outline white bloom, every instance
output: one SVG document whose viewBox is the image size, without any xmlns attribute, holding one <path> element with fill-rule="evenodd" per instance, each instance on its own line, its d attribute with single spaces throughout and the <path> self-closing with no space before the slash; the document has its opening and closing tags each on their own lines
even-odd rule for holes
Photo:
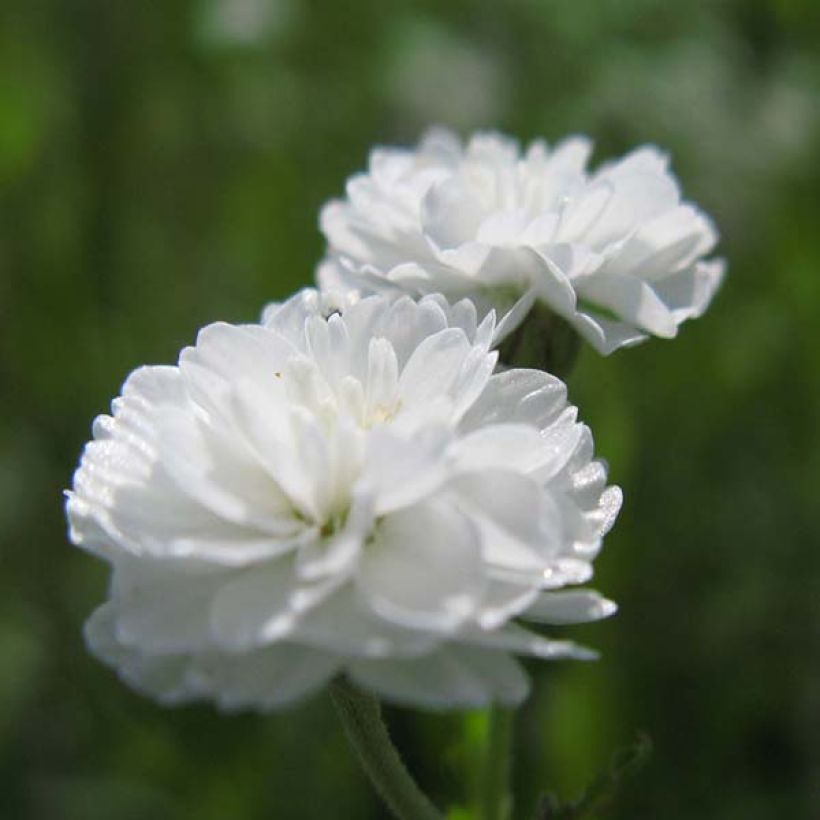
<svg viewBox="0 0 820 820">
<path fill-rule="evenodd" d="M 666 156 L 653 147 L 643 147 L 592 172 L 585 170 L 592 144 L 583 137 L 571 137 L 550 150 L 543 141 L 533 142 L 522 155 L 516 142 L 497 134 L 475 134 L 464 147 L 450 132 L 435 130 L 427 134 L 416 149 L 378 148 L 371 153 L 368 172 L 349 179 L 346 199 L 328 203 L 322 211 L 321 226 L 329 244 L 329 256 L 319 271 L 322 288 L 351 287 L 379 292 L 443 293 L 450 299 L 470 296 L 484 313 L 494 307 L 502 317 L 498 329 L 499 339 L 518 326 L 538 299 L 567 320 L 599 351 L 606 354 L 652 336 L 674 337 L 681 321 L 702 315 L 722 279 L 722 260 L 703 261 L 718 239 L 711 221 L 693 205 L 682 202 L 677 182 L 669 170 Z"/>
<path fill-rule="evenodd" d="M 606 467 L 592 458 L 592 437 L 566 401 L 563 383 L 539 371 L 513 370 L 493 375 L 493 315 L 477 325 L 475 308 L 467 300 L 451 307 L 440 297 L 393 300 L 347 296 L 341 305 L 308 290 L 267 310 L 261 325 L 212 324 L 181 354 L 178 367 L 143 367 L 130 375 L 110 415 L 97 418 L 67 502 L 71 539 L 112 565 L 110 597 L 86 625 L 89 645 L 131 685 L 166 702 L 211 698 L 226 708 L 277 708 L 315 689 L 340 672 L 391 700 L 440 707 L 519 701 L 527 692 L 527 681 L 511 652 L 546 658 L 587 657 L 589 653 L 569 643 L 540 637 L 514 622 L 518 617 L 546 623 L 580 622 L 608 615 L 615 607 L 592 591 L 555 591 L 587 580 L 602 537 L 618 513 L 620 490 L 606 487 Z"/>
</svg>

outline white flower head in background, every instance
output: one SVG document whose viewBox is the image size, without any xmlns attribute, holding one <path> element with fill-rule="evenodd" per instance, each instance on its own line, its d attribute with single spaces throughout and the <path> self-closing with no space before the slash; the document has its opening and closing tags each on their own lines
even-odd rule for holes
<svg viewBox="0 0 820 820">
<path fill-rule="evenodd" d="M 587 581 L 603 535 L 618 514 L 620 490 L 606 486 L 606 467 L 593 459 L 591 431 L 577 420 L 560 381 L 539 371 L 514 370 L 493 374 L 493 314 L 479 323 L 470 301 L 450 306 L 442 297 L 388 299 L 382 296 L 333 298 L 308 290 L 267 310 L 260 325 L 211 324 L 180 357 L 178 366 L 143 367 L 130 375 L 110 415 L 98 417 L 67 497 L 72 541 L 111 564 L 110 598 L 91 616 L 85 631 L 90 648 L 132 686 L 169 704 L 204 698 L 227 708 L 276 708 L 303 697 L 343 672 L 365 688 L 396 702 L 442 708 L 519 702 L 529 689 L 515 653 L 547 658 L 586 658 L 590 653 L 568 642 L 551 640 L 521 626 L 518 619 L 549 624 L 581 622 L 609 615 L 615 607 L 591 590 L 561 588 Z"/>
<path fill-rule="evenodd" d="M 368 171 L 349 179 L 346 199 L 328 202 L 319 220 L 328 242 L 328 257 L 318 271 L 321 288 L 349 287 L 378 292 L 420 295 L 439 291 L 451 299 L 470 297 L 484 314 L 494 307 L 499 315 L 498 340 L 521 324 L 537 301 L 565 319 L 602 354 L 640 342 L 649 336 L 674 337 L 681 321 L 702 315 L 722 280 L 724 266 L 721 260 L 703 260 L 716 244 L 717 234 L 712 222 L 694 205 L 684 202 L 665 155 L 653 147 L 642 147 L 593 171 L 586 170 L 592 144 L 584 137 L 572 137 L 550 149 L 543 141 L 533 142 L 523 153 L 514 140 L 495 133 L 477 133 L 464 146 L 452 133 L 440 129 L 429 132 L 415 149 L 379 148 L 371 152 Z"/>
</svg>

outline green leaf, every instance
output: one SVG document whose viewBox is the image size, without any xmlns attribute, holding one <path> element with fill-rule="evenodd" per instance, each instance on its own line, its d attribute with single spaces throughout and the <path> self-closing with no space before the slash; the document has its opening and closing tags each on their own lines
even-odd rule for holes
<svg viewBox="0 0 820 820">
<path fill-rule="evenodd" d="M 617 750 L 614 754 L 609 768 L 598 776 L 578 800 L 563 804 L 553 795 L 549 794 L 543 798 L 535 820 L 579 820 L 592 817 L 593 813 L 607 808 L 613 804 L 621 791 L 625 782 L 643 768 L 652 753 L 652 741 L 646 734 L 639 733 L 635 741 L 630 745 Z"/>
</svg>

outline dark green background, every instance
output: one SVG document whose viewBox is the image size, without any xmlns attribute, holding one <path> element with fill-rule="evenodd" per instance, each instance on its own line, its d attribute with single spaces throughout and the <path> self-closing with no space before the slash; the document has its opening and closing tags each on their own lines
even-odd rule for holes
<svg viewBox="0 0 820 820">
<path fill-rule="evenodd" d="M 524 139 L 583 131 L 597 138 L 599 159 L 649 140 L 668 148 L 688 195 L 716 216 L 730 273 L 710 312 L 671 342 L 656 341 L 605 359 L 584 350 L 570 389 L 626 497 L 625 509 L 598 563 L 597 586 L 622 604 L 615 620 L 566 632 L 604 651 L 598 665 L 533 665 L 537 690 L 521 714 L 516 779 L 519 814 L 527 817 L 542 784 L 573 797 L 640 728 L 656 742 L 652 762 L 627 788 L 611 817 L 716 820 L 820 817 L 820 536 L 818 525 L 820 366 L 820 179 L 820 4 L 815 0 L 574 0 L 570 2 L 215 0 L 148 2 L 117 0 L 5 0 L 0 7 L 0 637 L 0 817 L 57 820 L 160 819 L 375 818 L 384 816 L 348 754 L 325 695 L 282 715 L 222 717 L 206 706 L 166 711 L 131 694 L 83 650 L 80 624 L 105 591 L 105 569 L 66 543 L 61 498 L 95 414 L 104 411 L 131 367 L 170 361 L 207 321 L 255 319 L 263 302 L 308 283 L 323 246 L 316 225 L 318 208 L 360 166 L 374 141 L 414 141 L 427 123 L 444 122 L 463 130 L 495 125 Z M 483 720 L 391 711 L 391 723 L 415 770 L 440 803 L 468 804 Z"/>
</svg>

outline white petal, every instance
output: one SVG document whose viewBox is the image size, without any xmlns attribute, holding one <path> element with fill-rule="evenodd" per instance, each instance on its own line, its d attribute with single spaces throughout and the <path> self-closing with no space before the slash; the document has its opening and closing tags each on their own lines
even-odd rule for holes
<svg viewBox="0 0 820 820">
<path fill-rule="evenodd" d="M 370 341 L 368 353 L 368 373 L 366 383 L 366 412 L 368 420 L 378 417 L 379 413 L 386 414 L 392 413 L 398 401 L 398 361 L 394 350 L 389 341 L 383 338 L 375 338 Z"/>
<path fill-rule="evenodd" d="M 451 164 L 457 161 L 462 154 L 462 147 L 460 139 L 452 130 L 442 126 L 433 126 L 425 131 L 419 144 L 419 152 L 424 156 L 444 164 Z"/>
<path fill-rule="evenodd" d="M 543 592 L 526 610 L 521 617 L 526 620 L 547 624 L 569 624 L 589 622 L 609 617 L 617 611 L 617 605 L 591 590 L 580 589 L 575 590 Z"/>
<path fill-rule="evenodd" d="M 647 334 L 627 323 L 610 320 L 587 308 L 584 313 L 577 313 L 572 322 L 581 335 L 602 355 L 609 355 L 616 350 L 622 347 L 630 347 L 644 341 L 648 338 Z"/>
<path fill-rule="evenodd" d="M 663 302 L 648 284 L 636 278 L 606 273 L 589 278 L 578 284 L 579 293 L 589 301 L 609 309 L 631 324 L 652 334 L 666 338 L 673 338 L 677 332 L 677 322 Z"/>
<path fill-rule="evenodd" d="M 649 170 L 625 174 L 607 173 L 604 184 L 613 186 L 612 194 L 601 211 L 584 230 L 584 241 L 594 248 L 602 248 L 607 244 L 624 238 L 643 222 L 677 206 L 679 201 L 679 192 L 672 176 Z"/>
<path fill-rule="evenodd" d="M 291 603 L 295 585 L 294 572 L 291 561 L 279 560 L 255 566 L 237 574 L 220 588 L 214 598 L 210 614 L 210 625 L 219 644 L 232 651 L 244 650 L 266 644 L 283 637 L 290 631 L 298 615 Z"/>
<path fill-rule="evenodd" d="M 625 275 L 631 274 L 648 281 L 657 281 L 693 263 L 695 259 L 711 251 L 717 241 L 717 231 L 709 219 L 702 213 L 690 205 L 682 205 L 660 215 L 641 226 L 611 258 L 607 263 L 607 270 Z"/>
<path fill-rule="evenodd" d="M 450 310 L 449 325 L 452 327 L 460 327 L 465 333 L 468 339 L 474 344 L 481 344 L 476 340 L 476 336 L 478 325 L 478 318 L 475 304 L 469 299 L 463 299 L 451 305 Z M 445 298 L 437 293 L 438 298 Z M 487 344 L 482 346 L 488 346 L 489 342 L 487 339 Z"/>
<path fill-rule="evenodd" d="M 348 584 L 338 590 L 318 607 L 306 612 L 295 626 L 291 637 L 312 646 L 346 656 L 361 657 L 411 657 L 430 652 L 441 642 L 441 638 L 434 633 L 402 628 L 386 621 L 374 614 Z"/>
<path fill-rule="evenodd" d="M 195 363 L 230 381 L 236 377 L 237 365 L 241 366 L 243 376 L 260 384 L 275 384 L 274 374 L 296 350 L 293 342 L 266 328 L 252 325 L 238 326 L 221 323 L 216 323 L 203 328 L 198 334 L 196 347 L 184 349 L 180 359 L 180 365 L 183 375 L 187 362 Z"/>
<path fill-rule="evenodd" d="M 354 307 L 359 300 L 359 296 L 356 292 L 342 293 L 338 291 L 331 293 L 320 292 L 312 288 L 304 288 L 282 303 L 272 303 L 267 306 L 263 314 L 263 325 L 271 329 L 282 338 L 287 340 L 303 353 L 305 346 L 305 324 L 312 316 L 327 316 L 334 311 L 346 310 Z"/>
<path fill-rule="evenodd" d="M 478 534 L 468 518 L 443 502 L 429 502 L 386 516 L 363 553 L 357 583 L 365 601 L 376 614 L 400 626 L 446 632 L 453 630 L 474 612 L 483 592 L 484 580 Z"/>
<path fill-rule="evenodd" d="M 532 586 L 504 582 L 496 579 L 491 579 L 486 588 L 477 622 L 482 629 L 489 630 L 496 629 L 512 618 L 516 617 L 527 608 L 538 595 L 538 590 Z"/>
<path fill-rule="evenodd" d="M 335 386 L 343 375 L 350 371 L 350 357 L 353 352 L 346 324 L 340 314 L 334 314 L 326 319 L 322 316 L 314 316 L 307 320 L 305 327 L 308 354 L 312 357 L 326 381 Z"/>
<path fill-rule="evenodd" d="M 356 291 L 359 286 L 359 280 L 356 271 L 343 264 L 336 258 L 329 258 L 319 264 L 316 275 L 317 284 L 323 293 L 342 293 Z M 275 316 L 280 306 L 277 303 L 266 307 L 262 314 L 262 323 L 268 325 L 275 323 Z"/>
<path fill-rule="evenodd" d="M 301 527 L 293 518 L 293 510 L 280 488 L 257 464 L 242 456 L 241 450 L 227 446 L 223 439 L 207 433 L 194 416 L 181 410 L 167 409 L 157 420 L 159 440 L 157 444 L 164 468 L 178 484 L 181 491 L 221 517 L 244 526 L 256 527 L 273 535 L 294 535 Z"/>
<path fill-rule="evenodd" d="M 396 300 L 387 311 L 381 310 L 378 322 L 373 331 L 374 335 L 384 336 L 391 344 L 396 354 L 400 370 L 404 369 L 410 357 L 416 350 L 420 342 L 430 337 L 435 337 L 438 333 L 447 329 L 447 318 L 445 313 L 435 301 L 424 299 L 417 303 L 405 296 Z"/>
<path fill-rule="evenodd" d="M 451 446 L 448 453 L 456 470 L 470 472 L 495 468 L 512 470 L 523 473 L 538 473 L 545 480 L 563 466 L 573 451 L 582 432 L 582 426 L 575 422 L 575 408 L 566 408 L 559 420 L 541 432 L 532 427 L 522 424 L 503 423 L 484 427 L 469 433 L 458 440 Z"/>
<path fill-rule="evenodd" d="M 405 409 L 412 409 L 448 392 L 459 374 L 465 358 L 471 347 L 464 333 L 459 329 L 447 329 L 425 339 L 416 348 L 410 357 L 401 374 L 399 388 L 402 404 Z"/>
<path fill-rule="evenodd" d="M 589 513 L 589 518 L 595 525 L 599 536 L 603 536 L 610 530 L 614 523 L 621 508 L 623 501 L 623 495 L 620 487 L 612 486 L 606 489 L 602 494 L 598 503 L 597 509 Z"/>
<path fill-rule="evenodd" d="M 478 524 L 482 538 L 482 550 L 485 562 L 493 566 L 506 568 L 530 575 L 529 586 L 539 586 L 545 569 L 560 553 L 564 536 L 560 512 L 553 499 L 533 480 L 515 473 L 497 469 L 458 476 L 449 486 L 457 494 L 463 507 Z"/>
<path fill-rule="evenodd" d="M 539 480 L 545 484 L 559 474 L 564 469 L 583 441 L 589 430 L 586 426 L 577 422 L 577 409 L 571 406 L 564 409 L 558 417 L 548 426 L 541 430 L 541 454 L 542 462 L 536 473 Z"/>
<path fill-rule="evenodd" d="M 362 490 L 373 495 L 376 515 L 380 516 L 411 505 L 432 494 L 443 482 L 447 474 L 441 453 L 451 438 L 451 432 L 444 427 L 432 426 L 406 437 L 397 434 L 388 427 L 374 429 L 368 439 L 368 454 L 360 482 Z"/>
<path fill-rule="evenodd" d="M 462 708 L 481 708 L 495 701 L 510 705 L 518 704 L 528 693 L 528 683 L 519 665 L 511 658 L 499 653 L 489 653 L 451 646 L 439 652 L 408 660 L 359 660 L 350 665 L 350 675 L 356 683 L 395 703 L 435 709 Z"/>
<path fill-rule="evenodd" d="M 97 609 L 85 623 L 84 636 L 90 651 L 101 660 L 116 669 L 120 678 L 138 691 L 170 705 L 186 700 L 185 681 L 188 665 L 186 656 L 164 654 L 152 655 L 124 647 L 117 639 L 115 633 L 116 618 L 115 609 L 112 604 L 107 603 Z"/>
<path fill-rule="evenodd" d="M 566 406 L 566 386 L 557 378 L 541 371 L 525 369 L 512 369 L 493 375 L 488 381 L 483 392 L 462 421 L 461 429 L 468 431 L 503 421 L 531 425 L 541 430 L 551 423 Z"/>
<path fill-rule="evenodd" d="M 111 591 L 115 634 L 118 642 L 145 652 L 166 654 L 207 649 L 212 643 L 209 621 L 209 611 L 214 594 L 226 582 L 226 573 L 222 571 L 201 572 L 178 562 L 140 561 L 120 556 L 114 568 Z"/>
<path fill-rule="evenodd" d="M 288 643 L 284 643 L 263 649 L 230 656 L 205 656 L 196 658 L 189 673 L 193 699 L 213 697 L 221 708 L 230 711 L 249 708 L 265 710 L 286 707 L 312 694 L 328 683 L 341 667 L 341 660 L 335 655 Z"/>
<path fill-rule="evenodd" d="M 522 240 L 531 223 L 531 219 L 523 209 L 509 211 L 497 211 L 482 220 L 475 235 L 480 243 L 487 245 L 514 247 L 523 244 Z M 553 221 L 557 223 L 557 218 Z"/>
<path fill-rule="evenodd" d="M 461 639 L 477 646 L 498 652 L 511 652 L 530 656 L 545 660 L 595 660 L 599 657 L 595 652 L 568 641 L 559 641 L 548 639 L 512 623 L 496 630 L 477 630 L 462 633 Z"/>
<path fill-rule="evenodd" d="M 455 287 L 460 286 L 464 288 L 470 289 L 483 266 L 487 263 L 488 257 L 493 252 L 490 246 L 479 241 L 471 241 L 447 248 L 435 247 L 435 258 L 445 267 L 445 271 L 436 268 L 434 273 L 430 275 L 431 285 L 441 288 L 444 282 L 450 280 Z"/>
<path fill-rule="evenodd" d="M 693 267 L 675 274 L 655 285 L 655 291 L 671 311 L 677 322 L 701 316 L 707 308 L 721 284 L 726 267 L 721 260 L 700 263 Z"/>
<path fill-rule="evenodd" d="M 235 386 L 232 397 L 233 411 L 242 430 L 260 462 L 286 495 L 291 504 L 302 514 L 314 520 L 321 519 L 320 506 L 329 494 L 327 459 L 327 444 L 316 420 L 297 405 L 283 405 L 271 400 L 270 394 L 250 381 L 243 381 Z M 303 461 L 306 457 L 312 460 L 311 466 L 320 465 L 317 473 L 307 470 Z"/>
<path fill-rule="evenodd" d="M 553 212 L 546 212 L 531 220 L 527 226 L 521 237 L 521 243 L 527 245 L 535 247 L 543 246 L 553 240 L 559 223 L 559 217 L 557 213 Z"/>
<path fill-rule="evenodd" d="M 620 159 L 606 163 L 599 168 L 596 176 L 616 179 L 627 178 L 633 174 L 640 173 L 663 175 L 667 173 L 668 165 L 668 155 L 653 145 L 643 145 L 633 150 Z"/>
<path fill-rule="evenodd" d="M 553 172 L 560 171 L 566 173 L 578 173 L 583 171 L 591 155 L 593 148 L 592 142 L 588 137 L 576 135 L 566 138 L 554 146 L 548 158 L 550 168 Z"/>
<path fill-rule="evenodd" d="M 459 646 L 456 653 L 462 665 L 470 670 L 476 677 L 481 679 L 492 702 L 508 707 L 518 706 L 527 696 L 530 690 L 530 683 L 523 669 L 517 660 L 504 652 L 491 651 L 487 652 L 464 646 Z"/>
<path fill-rule="evenodd" d="M 488 353 L 484 347 L 473 347 L 464 359 L 460 371 L 450 387 L 449 393 L 453 400 L 453 422 L 464 415 L 475 402 L 484 390 L 488 381 L 491 377 L 498 358 L 498 353 L 494 351 Z"/>
<path fill-rule="evenodd" d="M 571 262 L 565 269 L 561 268 L 554 259 L 545 253 L 539 252 L 533 255 L 538 259 L 537 274 L 534 285 L 539 301 L 550 306 L 555 313 L 566 318 L 572 318 L 575 313 L 577 301 L 577 295 L 570 278 L 575 275 L 576 265 L 589 264 L 592 257 L 577 253 L 572 255 Z"/>
<path fill-rule="evenodd" d="M 591 186 L 569 201 L 562 211 L 560 222 L 556 234 L 556 240 L 562 242 L 570 242 L 579 241 L 602 216 L 614 195 L 614 189 L 612 185 L 604 180 Z"/>
<path fill-rule="evenodd" d="M 122 394 L 125 399 L 138 401 L 143 407 L 158 406 L 166 404 L 178 406 L 184 401 L 184 393 L 179 372 L 176 368 L 168 366 L 146 366 L 139 368 L 132 372 L 124 384 Z"/>
<path fill-rule="evenodd" d="M 422 204 L 422 223 L 425 233 L 433 239 L 440 248 L 452 248 L 476 236 L 476 232 L 483 216 L 483 210 L 480 202 L 460 180 L 451 179 L 431 187 Z"/>
<path fill-rule="evenodd" d="M 74 536 L 83 542 L 92 539 L 89 547 L 105 550 L 107 546 L 96 539 L 107 538 L 120 549 L 132 554 L 159 558 L 186 557 L 228 565 L 238 565 L 289 550 L 293 544 L 290 539 L 269 535 L 225 521 L 188 498 L 161 471 L 155 470 L 148 481 L 110 486 L 102 504 L 89 503 L 86 484 L 82 487 L 83 499 L 70 499 L 69 506 Z M 93 517 L 95 523 L 89 530 L 89 523 Z"/>
</svg>

